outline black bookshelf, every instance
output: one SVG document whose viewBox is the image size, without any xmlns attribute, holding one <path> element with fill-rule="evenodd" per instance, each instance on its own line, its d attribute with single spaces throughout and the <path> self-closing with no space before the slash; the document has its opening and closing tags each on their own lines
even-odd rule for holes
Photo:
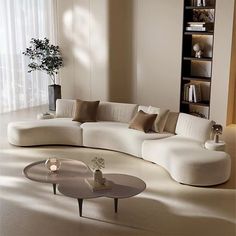
<svg viewBox="0 0 236 236">
<path fill-rule="evenodd" d="M 197 107 L 204 107 L 205 117 L 209 119 L 210 109 L 210 101 L 212 77 L 212 63 L 213 59 L 214 37 L 215 13 L 215 8 L 216 0 L 205 0 L 205 5 L 197 6 L 197 0 L 184 0 L 183 30 L 182 53 L 181 84 L 180 99 L 180 112 L 189 113 L 194 113 L 198 112 Z M 193 45 L 199 44 L 201 51 L 200 55 L 193 50 Z M 193 95 L 198 102 L 192 102 L 192 97 Z M 196 96 L 200 96 L 200 102 L 196 97 Z M 200 93 L 195 90 L 197 86 Z M 203 13 L 206 17 L 200 17 Z M 194 91 L 190 93 L 190 89 Z M 188 102 L 188 96 L 190 97 Z"/>
</svg>

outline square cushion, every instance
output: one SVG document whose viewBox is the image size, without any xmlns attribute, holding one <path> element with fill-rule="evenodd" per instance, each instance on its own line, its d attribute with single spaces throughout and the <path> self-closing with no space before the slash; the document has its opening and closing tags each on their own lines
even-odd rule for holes
<svg viewBox="0 0 236 236">
<path fill-rule="evenodd" d="M 169 113 L 164 129 L 164 131 L 175 134 L 175 131 L 178 118 L 179 114 L 179 112 L 169 112 Z"/>
<path fill-rule="evenodd" d="M 75 107 L 75 111 L 73 119 L 73 121 L 77 121 L 82 123 L 85 122 L 93 122 L 97 121 L 97 111 L 99 103 L 99 101 L 84 101 L 77 99 L 76 102 Z"/>
<path fill-rule="evenodd" d="M 151 128 L 155 119 L 156 119 L 157 115 L 158 114 L 150 114 L 143 112 L 145 111 L 139 110 L 131 121 L 129 127 L 129 128 L 134 129 L 145 132 L 145 133 L 149 131 Z"/>
<path fill-rule="evenodd" d="M 169 110 L 167 109 L 163 109 L 150 106 L 149 105 L 148 112 L 146 113 L 153 114 L 158 114 L 158 116 L 156 118 L 152 127 L 152 130 L 156 132 L 163 132 L 164 130 L 165 125 L 169 114 Z"/>
</svg>

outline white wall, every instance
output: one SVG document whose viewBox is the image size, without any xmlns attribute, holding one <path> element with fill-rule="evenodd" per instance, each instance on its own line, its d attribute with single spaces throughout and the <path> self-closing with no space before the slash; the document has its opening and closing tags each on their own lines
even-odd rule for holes
<svg viewBox="0 0 236 236">
<path fill-rule="evenodd" d="M 167 107 L 175 111 L 179 110 L 182 39 L 183 4 L 183 0 L 66 0 L 57 0 L 59 25 L 58 24 L 59 41 L 65 60 L 65 66 L 61 73 L 62 93 L 63 97 L 68 98 L 96 99 L 123 102 L 133 102 L 141 104 Z M 214 49 L 210 118 L 226 126 L 229 107 L 230 75 L 231 57 L 232 34 L 233 24 L 234 0 L 221 1 L 216 0 L 216 15 Z"/>
</svg>

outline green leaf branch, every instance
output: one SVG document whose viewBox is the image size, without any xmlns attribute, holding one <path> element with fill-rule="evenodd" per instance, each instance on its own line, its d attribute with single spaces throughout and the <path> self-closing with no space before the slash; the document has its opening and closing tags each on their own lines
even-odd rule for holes
<svg viewBox="0 0 236 236">
<path fill-rule="evenodd" d="M 49 43 L 49 39 L 46 38 L 42 39 L 38 39 L 32 38 L 30 42 L 31 45 L 23 52 L 23 55 L 29 57 L 30 62 L 28 65 L 29 69 L 28 72 L 30 73 L 33 71 L 37 70 L 45 72 L 48 74 L 53 84 L 56 84 L 56 74 L 57 76 L 59 70 L 63 65 L 63 61 L 61 53 L 59 49 L 59 46 L 55 46 Z"/>
</svg>

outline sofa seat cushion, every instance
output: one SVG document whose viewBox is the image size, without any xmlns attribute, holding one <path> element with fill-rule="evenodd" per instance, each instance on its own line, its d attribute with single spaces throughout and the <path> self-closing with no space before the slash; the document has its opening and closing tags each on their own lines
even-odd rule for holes
<svg viewBox="0 0 236 236">
<path fill-rule="evenodd" d="M 136 130 L 130 129 L 128 128 L 129 124 L 125 123 L 117 122 L 106 122 L 97 122 L 85 123 L 81 125 L 83 132 L 83 145 L 89 147 L 109 149 L 118 151 L 130 154 L 141 158 L 141 152 L 142 144 L 144 140 L 153 139 L 159 139 L 168 137 L 173 134 L 167 133 L 162 133 L 160 134 L 152 132 L 153 133 L 146 133 Z"/>
<path fill-rule="evenodd" d="M 75 122 L 70 119 L 72 118 L 54 118 L 56 119 L 42 120 L 38 120 L 19 122 L 15 122 L 9 123 L 8 128 L 8 140 L 11 144 L 19 146 L 25 146 L 46 145 L 51 145 L 55 144 L 62 145 L 69 145 L 82 146 L 82 130 L 79 122 Z"/>
<path fill-rule="evenodd" d="M 182 136 L 177 135 L 166 139 L 158 140 L 147 140 L 143 142 L 142 149 L 142 157 L 147 160 L 156 163 L 163 167 L 169 172 L 173 179 L 181 183 L 198 186 L 207 186 L 219 184 L 224 182 L 228 180 L 230 175 L 231 163 L 230 157 L 227 153 L 218 151 L 211 151 L 204 148 L 201 142 L 196 141 Z"/>
</svg>

